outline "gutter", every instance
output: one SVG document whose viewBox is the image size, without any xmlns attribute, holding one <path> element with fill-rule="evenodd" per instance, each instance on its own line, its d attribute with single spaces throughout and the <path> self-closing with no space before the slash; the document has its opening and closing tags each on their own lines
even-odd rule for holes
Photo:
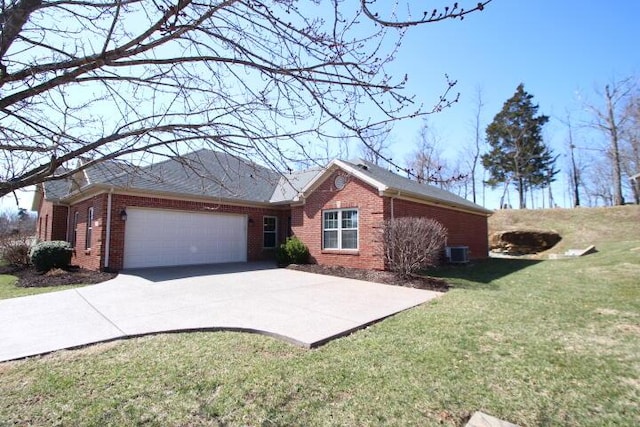
<svg viewBox="0 0 640 427">
<path fill-rule="evenodd" d="M 393 220 L 395 219 L 394 214 L 394 202 L 395 198 L 400 196 L 401 192 L 399 190 L 397 193 L 397 196 L 391 196 L 390 199 L 390 208 L 391 220 Z"/>
<path fill-rule="evenodd" d="M 426 198 L 422 195 L 408 191 L 401 192 L 401 190 L 396 190 L 397 194 L 390 191 L 386 192 L 386 194 L 380 194 L 389 197 L 412 199 L 420 201 L 426 204 L 434 206 L 452 209 L 478 215 L 490 216 L 494 213 L 493 211 L 485 208 L 478 205 L 478 208 L 475 208 L 454 202 L 433 197 Z"/>
</svg>

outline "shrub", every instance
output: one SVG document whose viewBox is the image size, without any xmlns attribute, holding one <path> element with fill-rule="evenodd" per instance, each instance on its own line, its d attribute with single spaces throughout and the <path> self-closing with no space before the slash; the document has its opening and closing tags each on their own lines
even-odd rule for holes
<svg viewBox="0 0 640 427">
<path fill-rule="evenodd" d="M 31 237 L 24 235 L 14 235 L 10 236 L 5 236 L 0 239 L 0 255 L 6 264 L 12 267 L 21 268 L 28 267 L 30 260 L 30 245 Z"/>
<path fill-rule="evenodd" d="M 286 242 L 280 245 L 276 255 L 278 263 L 283 265 L 294 264 L 307 264 L 309 257 L 309 251 L 305 244 L 296 237 L 287 238 Z"/>
<path fill-rule="evenodd" d="M 447 236 L 447 229 L 436 220 L 424 218 L 405 217 L 385 221 L 383 232 L 383 240 L 385 259 L 390 270 L 404 277 L 421 270 L 438 264 Z"/>
<path fill-rule="evenodd" d="M 37 271 L 48 271 L 53 268 L 67 268 L 71 262 L 72 252 L 72 248 L 68 242 L 62 241 L 46 241 L 36 244 L 31 251 L 31 261 Z"/>
</svg>

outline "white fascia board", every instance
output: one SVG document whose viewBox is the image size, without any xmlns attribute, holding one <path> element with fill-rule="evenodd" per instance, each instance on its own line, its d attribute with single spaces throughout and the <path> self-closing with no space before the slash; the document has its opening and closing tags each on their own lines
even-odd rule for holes
<svg viewBox="0 0 640 427">
<path fill-rule="evenodd" d="M 353 176 L 375 188 L 381 194 L 389 189 L 388 187 L 382 183 L 376 180 L 354 167 L 338 159 L 334 159 L 325 167 L 324 171 L 320 173 L 303 188 L 298 196 L 293 201 L 298 201 L 301 199 L 307 198 L 310 193 L 333 172 L 337 169 L 343 170 Z"/>
<path fill-rule="evenodd" d="M 389 190 L 389 187 L 377 180 L 364 173 L 360 170 L 340 160 L 337 159 L 333 161 L 342 169 L 346 171 L 357 178 L 366 183 L 377 189 L 379 193 Z"/>
</svg>

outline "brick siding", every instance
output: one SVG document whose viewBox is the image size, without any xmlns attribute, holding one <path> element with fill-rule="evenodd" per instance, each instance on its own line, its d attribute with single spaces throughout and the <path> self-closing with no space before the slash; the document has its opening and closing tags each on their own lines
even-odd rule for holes
<svg viewBox="0 0 640 427">
<path fill-rule="evenodd" d="M 41 240 L 72 240 L 74 216 L 78 212 L 76 240 L 72 262 L 84 268 L 98 270 L 106 268 L 117 270 L 122 269 L 124 258 L 125 223 L 120 217 L 121 210 L 131 207 L 165 209 L 183 211 L 240 214 L 247 215 L 250 220 L 248 225 L 247 260 L 252 261 L 273 259 L 276 250 L 263 248 L 263 216 L 276 216 L 278 220 L 278 244 L 284 241 L 289 234 L 289 223 L 292 234 L 301 239 L 309 248 L 312 262 L 321 264 L 373 269 L 385 269 L 380 238 L 383 221 L 391 217 L 391 203 L 394 217 L 426 217 L 436 219 L 448 229 L 448 246 L 469 246 L 471 259 L 486 258 L 488 251 L 487 219 L 485 215 L 465 212 L 397 198 L 381 197 L 374 188 L 354 177 L 349 177 L 344 188 L 340 191 L 334 187 L 334 177 L 341 172 L 335 172 L 321 183 L 302 205 L 278 208 L 239 206 L 184 200 L 116 194 L 112 194 L 109 265 L 105 266 L 105 250 L 108 194 L 100 194 L 68 207 L 56 206 L 44 199 L 39 210 L 38 235 Z M 358 250 L 322 250 L 322 220 L 324 210 L 354 208 L 358 210 Z M 90 206 L 94 209 L 91 248 L 86 250 L 87 216 Z M 67 233 L 67 219 L 70 227 Z M 45 227 L 45 217 L 48 221 Z"/>
<path fill-rule="evenodd" d="M 294 234 L 302 240 L 309 248 L 312 262 L 321 264 L 373 269 L 384 269 L 385 265 L 383 257 L 381 239 L 381 228 L 384 220 L 391 218 L 391 198 L 379 196 L 374 188 L 352 176 L 343 190 L 337 190 L 334 186 L 335 176 L 341 172 L 336 172 L 325 180 L 306 200 L 304 206 L 293 206 L 292 211 L 292 226 Z M 433 218 L 442 223 L 448 230 L 447 245 L 452 246 L 469 246 L 471 259 L 487 258 L 488 251 L 487 220 L 485 215 L 466 212 L 395 198 L 393 202 L 393 217 L 422 217 Z M 355 251 L 332 251 L 322 250 L 322 217 L 325 210 L 338 208 L 357 208 L 359 212 L 359 249 Z"/>
<path fill-rule="evenodd" d="M 38 239 L 43 241 L 58 240 L 66 240 L 66 236 L 67 206 L 55 205 L 49 201 L 43 200 L 40 206 L 37 224 L 37 235 Z"/>
<path fill-rule="evenodd" d="M 341 190 L 335 189 L 334 180 L 339 171 L 327 178 L 306 200 L 304 206 L 296 206 L 292 208 L 292 227 L 294 235 L 306 244 L 309 249 L 312 263 L 360 268 L 379 269 L 384 269 L 384 264 L 380 242 L 380 232 L 383 221 L 383 200 L 371 186 L 353 177 L 349 178 L 345 187 Z M 342 209 L 345 208 L 357 208 L 359 213 L 358 236 L 359 248 L 355 251 L 322 250 L 322 225 L 323 211 L 331 209 Z"/>
<path fill-rule="evenodd" d="M 106 236 L 106 206 L 107 194 L 101 194 L 73 205 L 69 209 L 70 220 L 69 221 L 69 234 L 68 239 L 72 241 L 75 213 L 78 212 L 78 220 L 72 263 L 91 270 L 100 270 L 104 268 L 103 247 Z M 91 236 L 91 241 L 87 244 L 88 220 L 89 208 L 93 208 L 93 218 Z"/>
<path fill-rule="evenodd" d="M 488 257 L 488 241 L 487 216 L 480 214 L 476 214 L 399 199 L 393 199 L 393 213 L 395 218 L 406 217 L 423 217 L 432 218 L 443 224 L 448 230 L 447 246 L 469 246 L 470 258 L 475 259 L 483 259 Z M 385 197 L 385 214 L 390 218 L 391 206 L 391 198 Z"/>
</svg>

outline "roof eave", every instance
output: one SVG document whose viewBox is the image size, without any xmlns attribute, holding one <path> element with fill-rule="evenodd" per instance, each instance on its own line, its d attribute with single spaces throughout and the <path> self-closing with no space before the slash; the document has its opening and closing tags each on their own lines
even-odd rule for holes
<svg viewBox="0 0 640 427">
<path fill-rule="evenodd" d="M 65 197 L 64 200 L 70 204 L 91 196 L 111 191 L 117 194 L 128 194 L 141 197 L 161 197 L 173 199 L 202 201 L 212 203 L 267 207 L 276 207 L 287 206 L 290 202 L 286 201 L 280 202 L 272 202 L 268 200 L 258 201 L 231 198 L 217 197 L 204 195 L 181 193 L 140 189 L 136 188 L 120 187 L 102 183 L 91 184 Z"/>
<path fill-rule="evenodd" d="M 389 197 L 401 197 L 403 196 L 424 201 L 434 205 L 453 208 L 469 212 L 471 212 L 488 216 L 492 215 L 495 212 L 479 206 L 477 208 L 463 204 L 456 203 L 454 202 L 433 197 L 429 197 L 422 194 L 417 193 L 397 188 L 388 188 L 383 195 Z"/>
</svg>

